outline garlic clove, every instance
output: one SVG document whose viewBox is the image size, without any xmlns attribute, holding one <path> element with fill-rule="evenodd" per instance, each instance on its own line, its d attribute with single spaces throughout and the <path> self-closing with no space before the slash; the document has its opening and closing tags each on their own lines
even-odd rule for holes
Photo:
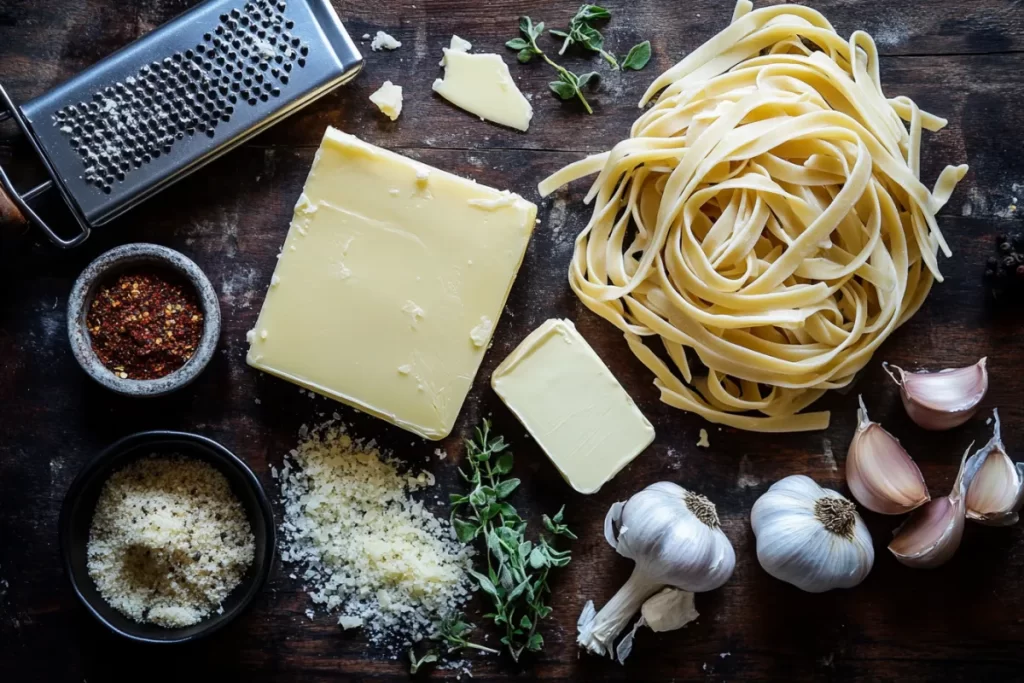
<svg viewBox="0 0 1024 683">
<path fill-rule="evenodd" d="M 907 513 L 927 503 L 930 498 L 924 479 L 917 465 L 896 439 L 878 424 L 870 421 L 862 397 L 859 397 L 860 408 L 858 412 L 859 425 L 849 448 L 846 466 L 847 483 L 854 498 L 867 509 L 882 514 L 894 515 Z"/>
<path fill-rule="evenodd" d="M 964 473 L 969 449 L 962 458 L 959 472 L 951 493 L 947 496 L 933 500 L 913 513 L 894 533 L 889 549 L 900 563 L 915 568 L 936 568 L 951 559 L 960 545 L 965 524 L 967 480 Z"/>
<path fill-rule="evenodd" d="M 916 424 L 924 429 L 938 431 L 950 429 L 963 424 L 975 414 L 988 389 L 987 359 L 983 358 L 975 364 L 967 367 L 931 372 L 910 373 L 897 366 L 893 366 L 883 363 L 883 367 L 900 388 L 901 397 L 907 413 Z"/>
<path fill-rule="evenodd" d="M 968 460 L 967 469 L 971 479 L 966 498 L 966 514 L 968 519 L 991 526 L 1009 526 L 1017 523 L 1019 510 L 1024 502 L 1024 463 L 1014 464 L 1005 451 L 1002 440 L 998 412 L 994 411 L 994 434 L 991 440 Z"/>
<path fill-rule="evenodd" d="M 666 587 L 649 598 L 643 604 L 641 608 L 641 618 L 652 631 L 659 632 L 665 632 L 679 629 L 696 620 L 699 616 L 694 603 L 695 593 L 672 587 Z"/>
<path fill-rule="evenodd" d="M 635 623 L 632 629 L 626 633 L 615 648 L 615 658 L 622 665 L 632 652 L 635 636 L 641 627 L 646 626 L 655 632 L 664 632 L 679 629 L 696 620 L 700 616 L 694 606 L 694 593 L 672 587 L 666 587 L 646 600 L 641 607 L 641 616 Z M 592 601 L 587 604 L 580 619 L 587 617 L 588 621 L 595 615 Z"/>
</svg>

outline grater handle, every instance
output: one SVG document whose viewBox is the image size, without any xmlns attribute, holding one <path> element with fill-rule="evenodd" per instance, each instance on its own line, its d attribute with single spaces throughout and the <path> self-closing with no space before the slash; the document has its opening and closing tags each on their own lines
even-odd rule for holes
<svg viewBox="0 0 1024 683">
<path fill-rule="evenodd" d="M 24 216 L 13 200 L 0 188 L 0 226 L 11 224 L 16 225 L 22 225 L 27 222 Z"/>
<path fill-rule="evenodd" d="M 77 246 L 86 240 L 90 233 L 90 227 L 62 186 L 56 180 L 57 176 L 24 118 L 2 86 L 0 84 L 0 123 L 12 118 L 16 121 L 21 132 L 28 140 L 50 174 L 52 180 L 37 187 L 24 194 L 19 193 L 2 167 L 0 165 L 0 226 L 7 223 L 22 224 L 30 222 L 43 230 L 52 243 L 62 248 L 69 248 Z M 26 202 L 38 194 L 55 185 L 59 191 L 78 224 L 80 233 L 69 239 L 59 236 Z"/>
</svg>

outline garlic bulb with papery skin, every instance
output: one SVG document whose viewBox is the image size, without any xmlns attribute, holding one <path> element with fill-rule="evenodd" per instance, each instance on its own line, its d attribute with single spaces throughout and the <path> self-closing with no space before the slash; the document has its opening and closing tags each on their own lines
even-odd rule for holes
<svg viewBox="0 0 1024 683">
<path fill-rule="evenodd" d="M 975 364 L 967 367 L 931 372 L 910 373 L 897 366 L 893 366 L 883 363 L 883 368 L 900 387 L 901 398 L 908 414 L 917 425 L 925 429 L 936 431 L 950 429 L 964 423 L 975 414 L 988 389 L 987 359 L 983 358 Z"/>
<path fill-rule="evenodd" d="M 792 584 L 804 591 L 818 593 L 837 588 L 850 588 L 862 582 L 873 566 L 874 552 L 870 534 L 853 503 L 834 491 L 822 488 L 806 475 L 792 475 L 774 484 L 756 502 L 751 511 L 751 525 L 757 541 L 757 556 L 762 567 L 773 577 Z"/>
<path fill-rule="evenodd" d="M 846 465 L 847 483 L 855 499 L 867 509 L 882 514 L 896 515 L 909 512 L 928 502 L 930 498 L 924 479 L 917 465 L 896 439 L 878 424 L 870 421 L 862 397 L 859 397 L 858 426 L 849 448 Z"/>
<path fill-rule="evenodd" d="M 994 411 L 994 436 L 985 446 L 969 458 L 966 467 L 970 481 L 966 497 L 966 515 L 969 520 L 992 526 L 1009 526 L 1017 523 L 1019 518 L 1018 512 L 1024 503 L 1024 463 L 1014 464 L 1006 452 L 1001 437 L 1001 430 L 998 412 Z"/>
<path fill-rule="evenodd" d="M 628 581 L 599 612 L 595 612 L 592 602 L 588 602 L 578 623 L 578 644 L 592 652 L 613 656 L 615 640 L 647 599 L 668 585 L 692 592 L 702 592 L 716 589 L 728 580 L 735 566 L 735 551 L 720 527 L 715 506 L 705 497 L 668 482 L 659 482 L 640 491 L 624 503 L 614 503 L 605 518 L 605 535 L 610 545 L 620 554 L 635 561 L 636 565 Z"/>
<path fill-rule="evenodd" d="M 965 498 L 970 481 L 965 475 L 968 450 L 964 454 L 955 483 L 949 495 L 929 502 L 914 512 L 894 533 L 894 537 L 888 547 L 900 563 L 915 568 L 936 568 L 951 559 L 960 545 L 965 524 Z"/>
</svg>

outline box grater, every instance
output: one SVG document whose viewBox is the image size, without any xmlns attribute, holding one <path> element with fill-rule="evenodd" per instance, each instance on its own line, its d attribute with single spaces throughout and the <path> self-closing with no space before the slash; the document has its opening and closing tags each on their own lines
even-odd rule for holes
<svg viewBox="0 0 1024 683">
<path fill-rule="evenodd" d="M 0 121 L 13 117 L 47 169 L 51 180 L 20 194 L 0 167 L 0 184 L 22 216 L 39 226 L 58 246 L 71 247 L 84 241 L 93 227 L 104 224 L 315 99 L 353 78 L 362 67 L 362 56 L 327 0 L 207 0 L 51 91 L 17 108 L 0 85 Z M 48 190 L 57 190 L 78 222 L 79 233 L 72 237 L 60 237 L 32 208 L 29 201 Z"/>
</svg>

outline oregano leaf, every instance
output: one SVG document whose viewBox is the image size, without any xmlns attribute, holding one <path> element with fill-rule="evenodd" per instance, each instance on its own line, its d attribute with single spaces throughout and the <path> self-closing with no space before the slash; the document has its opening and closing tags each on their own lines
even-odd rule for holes
<svg viewBox="0 0 1024 683">
<path fill-rule="evenodd" d="M 652 57 L 652 51 L 650 41 L 645 40 L 631 48 L 627 55 L 623 59 L 621 65 L 622 69 L 640 70 L 644 68 Z"/>
</svg>

